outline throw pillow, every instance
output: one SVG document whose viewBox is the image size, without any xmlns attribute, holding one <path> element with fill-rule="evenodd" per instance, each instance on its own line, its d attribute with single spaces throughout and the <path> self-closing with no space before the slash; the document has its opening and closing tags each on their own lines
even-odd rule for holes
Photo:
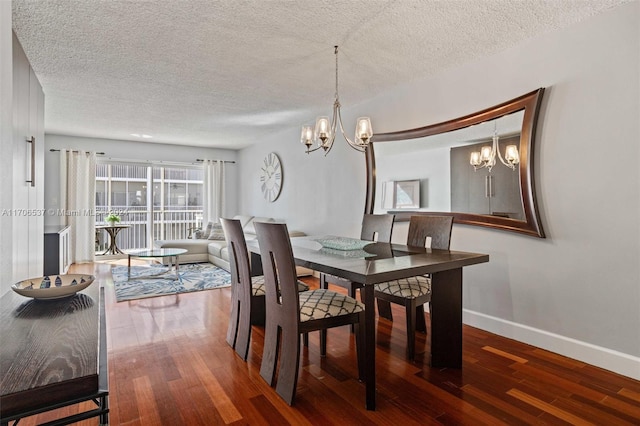
<svg viewBox="0 0 640 426">
<path fill-rule="evenodd" d="M 211 232 L 214 225 L 214 223 L 209 221 L 206 227 L 202 232 L 201 230 L 201 235 L 199 238 L 203 239 L 207 239 Z"/>
<path fill-rule="evenodd" d="M 212 227 L 211 231 L 208 237 L 209 240 L 225 240 L 225 235 L 221 224 L 217 223 L 214 223 Z"/>
</svg>

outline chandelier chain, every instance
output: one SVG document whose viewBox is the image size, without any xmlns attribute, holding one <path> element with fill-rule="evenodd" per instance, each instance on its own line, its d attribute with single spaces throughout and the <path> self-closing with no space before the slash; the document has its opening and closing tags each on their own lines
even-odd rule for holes
<svg viewBox="0 0 640 426">
<path fill-rule="evenodd" d="M 338 83 L 338 46 L 334 46 L 335 48 L 334 52 L 335 54 L 335 61 L 336 65 L 335 70 L 335 100 L 339 102 Z"/>
</svg>

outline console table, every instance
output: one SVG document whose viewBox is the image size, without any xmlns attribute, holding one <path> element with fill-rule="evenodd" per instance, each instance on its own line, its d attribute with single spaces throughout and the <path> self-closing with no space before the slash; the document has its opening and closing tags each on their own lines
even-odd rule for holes
<svg viewBox="0 0 640 426">
<path fill-rule="evenodd" d="M 56 420 L 51 424 L 64 425 L 99 416 L 101 424 L 108 424 L 108 384 L 106 330 L 104 307 L 104 290 L 97 281 L 73 297 L 44 301 L 29 299 L 10 291 L 0 298 L 0 334 L 2 341 L 0 348 L 0 425 L 5 426 L 22 418 L 58 408 L 91 400 L 96 404 L 96 408 Z"/>
</svg>

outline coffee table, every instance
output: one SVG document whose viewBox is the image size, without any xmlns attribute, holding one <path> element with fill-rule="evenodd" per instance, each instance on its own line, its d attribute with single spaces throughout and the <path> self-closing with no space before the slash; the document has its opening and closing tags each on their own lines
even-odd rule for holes
<svg viewBox="0 0 640 426">
<path fill-rule="evenodd" d="M 174 264 L 173 269 L 175 269 L 176 279 L 179 279 L 179 255 L 185 254 L 188 250 L 177 248 L 165 248 L 161 249 L 147 249 L 131 251 L 127 251 L 128 261 L 127 278 L 130 279 L 131 261 L 132 258 L 162 258 L 169 257 L 169 265 L 171 265 L 171 257 L 174 257 Z M 140 278 L 153 277 L 158 275 L 149 275 L 151 276 L 140 277 Z"/>
</svg>

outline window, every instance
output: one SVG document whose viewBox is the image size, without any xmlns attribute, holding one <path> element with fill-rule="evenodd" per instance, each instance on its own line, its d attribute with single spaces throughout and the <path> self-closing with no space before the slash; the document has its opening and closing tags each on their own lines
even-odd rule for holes
<svg viewBox="0 0 640 426">
<path fill-rule="evenodd" d="M 96 224 L 103 224 L 105 216 L 112 211 L 121 217 L 121 224 L 130 225 L 130 228 L 118 234 L 118 247 L 125 250 L 150 247 L 153 240 L 187 238 L 190 229 L 201 225 L 203 209 L 203 169 L 196 166 L 166 166 L 141 164 L 112 162 L 114 163 L 99 163 L 96 168 Z M 106 237 L 100 230 L 96 235 L 96 251 L 105 251 Z"/>
</svg>

